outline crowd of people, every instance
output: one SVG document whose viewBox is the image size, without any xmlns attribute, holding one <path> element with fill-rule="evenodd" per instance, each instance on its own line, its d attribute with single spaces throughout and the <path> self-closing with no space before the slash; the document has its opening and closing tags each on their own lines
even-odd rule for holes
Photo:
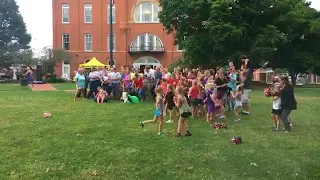
<svg viewBox="0 0 320 180">
<path fill-rule="evenodd" d="M 90 98 L 95 98 L 98 104 L 105 102 L 110 98 L 118 100 L 126 100 L 125 94 L 129 94 L 138 98 L 141 103 L 147 99 L 156 100 L 153 120 L 144 121 L 140 123 L 142 127 L 149 123 L 158 123 L 158 135 L 163 135 L 164 115 L 169 117 L 166 123 L 172 123 L 178 120 L 177 137 L 181 137 L 183 135 L 188 136 L 192 135 L 185 120 L 188 118 L 205 117 L 208 123 L 214 123 L 216 118 L 226 119 L 225 112 L 228 110 L 233 112 L 235 122 L 241 121 L 241 114 L 250 115 L 249 109 L 251 85 L 253 69 L 249 60 L 246 56 L 242 56 L 241 59 L 242 64 L 238 72 L 232 61 L 227 68 L 219 67 L 215 69 L 192 69 L 177 67 L 170 73 L 167 68 L 159 67 L 152 68 L 147 66 L 141 73 L 141 70 L 128 67 L 122 67 L 119 72 L 115 67 L 108 70 L 104 68 L 99 69 L 93 68 L 88 74 L 83 68 L 76 71 L 75 81 L 77 86 L 77 92 L 74 97 L 75 101 L 81 94 L 85 97 Z M 291 104 L 296 104 L 294 97 L 293 88 L 285 77 L 281 80 L 281 85 L 273 85 L 273 108 L 272 112 L 275 123 L 275 127 L 271 130 L 279 131 L 279 119 L 282 119 L 286 131 L 290 132 L 290 123 L 288 119 L 290 112 L 297 108 Z M 88 85 L 90 90 L 86 92 Z"/>
</svg>

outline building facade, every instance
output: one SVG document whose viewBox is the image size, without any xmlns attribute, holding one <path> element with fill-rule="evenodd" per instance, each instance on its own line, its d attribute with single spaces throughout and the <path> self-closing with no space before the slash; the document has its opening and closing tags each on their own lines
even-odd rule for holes
<svg viewBox="0 0 320 180">
<path fill-rule="evenodd" d="M 167 34 L 165 29 L 159 21 L 158 13 L 161 9 L 157 0 L 114 0 L 114 6 L 110 7 L 109 0 L 52 0 L 53 4 L 53 48 L 61 49 L 62 48 L 70 51 L 72 55 L 72 59 L 69 65 L 63 63 L 56 66 L 56 75 L 65 77 L 73 75 L 73 70 L 83 63 L 88 62 L 91 58 L 96 57 L 100 62 L 118 67 L 126 65 L 132 65 L 137 68 L 141 68 L 145 66 L 162 66 L 166 67 L 176 60 L 181 59 L 183 55 L 181 47 L 174 45 L 174 38 L 173 34 Z M 114 57 L 111 61 L 109 54 L 110 50 L 110 45 L 109 40 L 110 36 L 113 36 L 113 51 Z M 113 35 L 110 32 L 110 23 L 113 23 Z M 112 18 L 108 15 L 111 7 L 113 9 Z"/>
</svg>

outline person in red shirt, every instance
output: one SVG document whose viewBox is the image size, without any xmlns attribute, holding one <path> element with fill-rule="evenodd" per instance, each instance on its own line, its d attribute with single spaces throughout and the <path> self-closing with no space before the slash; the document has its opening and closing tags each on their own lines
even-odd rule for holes
<svg viewBox="0 0 320 180">
<path fill-rule="evenodd" d="M 188 96 L 190 100 L 191 104 L 192 118 L 193 118 L 198 115 L 198 107 L 200 104 L 198 99 L 200 92 L 198 85 L 198 81 L 197 80 L 193 80 L 192 82 L 192 86 L 189 89 Z"/>
<path fill-rule="evenodd" d="M 162 90 L 163 90 L 166 95 L 168 91 L 167 86 L 167 81 L 164 79 L 161 80 L 159 85 Z"/>
<path fill-rule="evenodd" d="M 179 81 L 173 73 L 172 75 L 168 77 L 167 83 L 173 85 L 175 87 L 178 85 Z"/>
<path fill-rule="evenodd" d="M 140 99 L 141 103 L 142 102 L 144 93 L 143 90 L 143 76 L 139 76 L 139 74 L 135 74 L 134 81 L 134 86 L 136 89 L 138 93 L 138 95 Z"/>
</svg>

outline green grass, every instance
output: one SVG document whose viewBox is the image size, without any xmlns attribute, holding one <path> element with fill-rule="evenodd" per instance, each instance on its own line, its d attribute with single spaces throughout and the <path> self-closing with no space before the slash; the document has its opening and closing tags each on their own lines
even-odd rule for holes
<svg viewBox="0 0 320 180">
<path fill-rule="evenodd" d="M 60 90 L 69 90 L 76 89 L 75 86 L 76 86 L 75 83 L 60 83 L 58 84 L 52 84 L 55 89 Z"/>
<path fill-rule="evenodd" d="M 94 179 L 120 179 L 171 180 L 176 179 L 189 180 L 197 180 L 226 179 L 230 180 L 283 179 L 320 179 L 319 149 L 320 123 L 318 113 L 320 107 L 319 100 L 320 89 L 297 89 L 298 111 L 291 113 L 294 124 L 293 133 L 287 134 L 270 132 L 272 124 L 270 119 L 271 103 L 270 99 L 264 97 L 262 91 L 253 92 L 251 107 L 252 115 L 243 117 L 242 122 L 234 123 L 230 117 L 226 135 L 221 131 L 218 135 L 214 135 L 215 131 L 201 119 L 188 120 L 193 137 L 178 139 L 174 137 L 176 124 L 165 125 L 165 137 L 158 137 L 156 133 L 156 125 L 147 125 L 143 130 L 139 126 L 140 121 L 152 118 L 153 112 L 153 103 L 148 103 L 133 105 L 112 102 L 108 104 L 98 105 L 90 101 L 84 100 L 73 102 L 73 98 L 70 92 L 57 91 L 53 92 L 43 92 L 21 91 L 18 86 L 0 84 L 0 91 L 0 163 L 0 179 L 21 179 L 26 180 L 41 179 L 64 179 L 71 180 Z M 243 141 L 242 145 L 234 145 L 230 142 L 232 136 L 241 136 Z M 45 111 L 52 112 L 52 118 L 45 120 L 42 116 Z M 256 162 L 257 167 L 249 165 Z"/>
</svg>

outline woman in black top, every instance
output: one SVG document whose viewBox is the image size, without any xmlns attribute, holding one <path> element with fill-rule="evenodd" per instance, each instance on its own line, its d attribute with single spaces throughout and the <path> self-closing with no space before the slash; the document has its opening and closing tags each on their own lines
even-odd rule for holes
<svg viewBox="0 0 320 180">
<path fill-rule="evenodd" d="M 282 121 L 285 127 L 285 129 L 288 133 L 291 129 L 290 128 L 290 123 L 288 118 L 292 110 L 296 110 L 297 108 L 297 103 L 294 94 L 294 89 L 292 85 L 291 85 L 287 76 L 285 76 L 280 78 L 280 82 L 283 87 L 282 88 L 280 92 L 281 104 L 282 111 L 281 118 Z"/>
</svg>

